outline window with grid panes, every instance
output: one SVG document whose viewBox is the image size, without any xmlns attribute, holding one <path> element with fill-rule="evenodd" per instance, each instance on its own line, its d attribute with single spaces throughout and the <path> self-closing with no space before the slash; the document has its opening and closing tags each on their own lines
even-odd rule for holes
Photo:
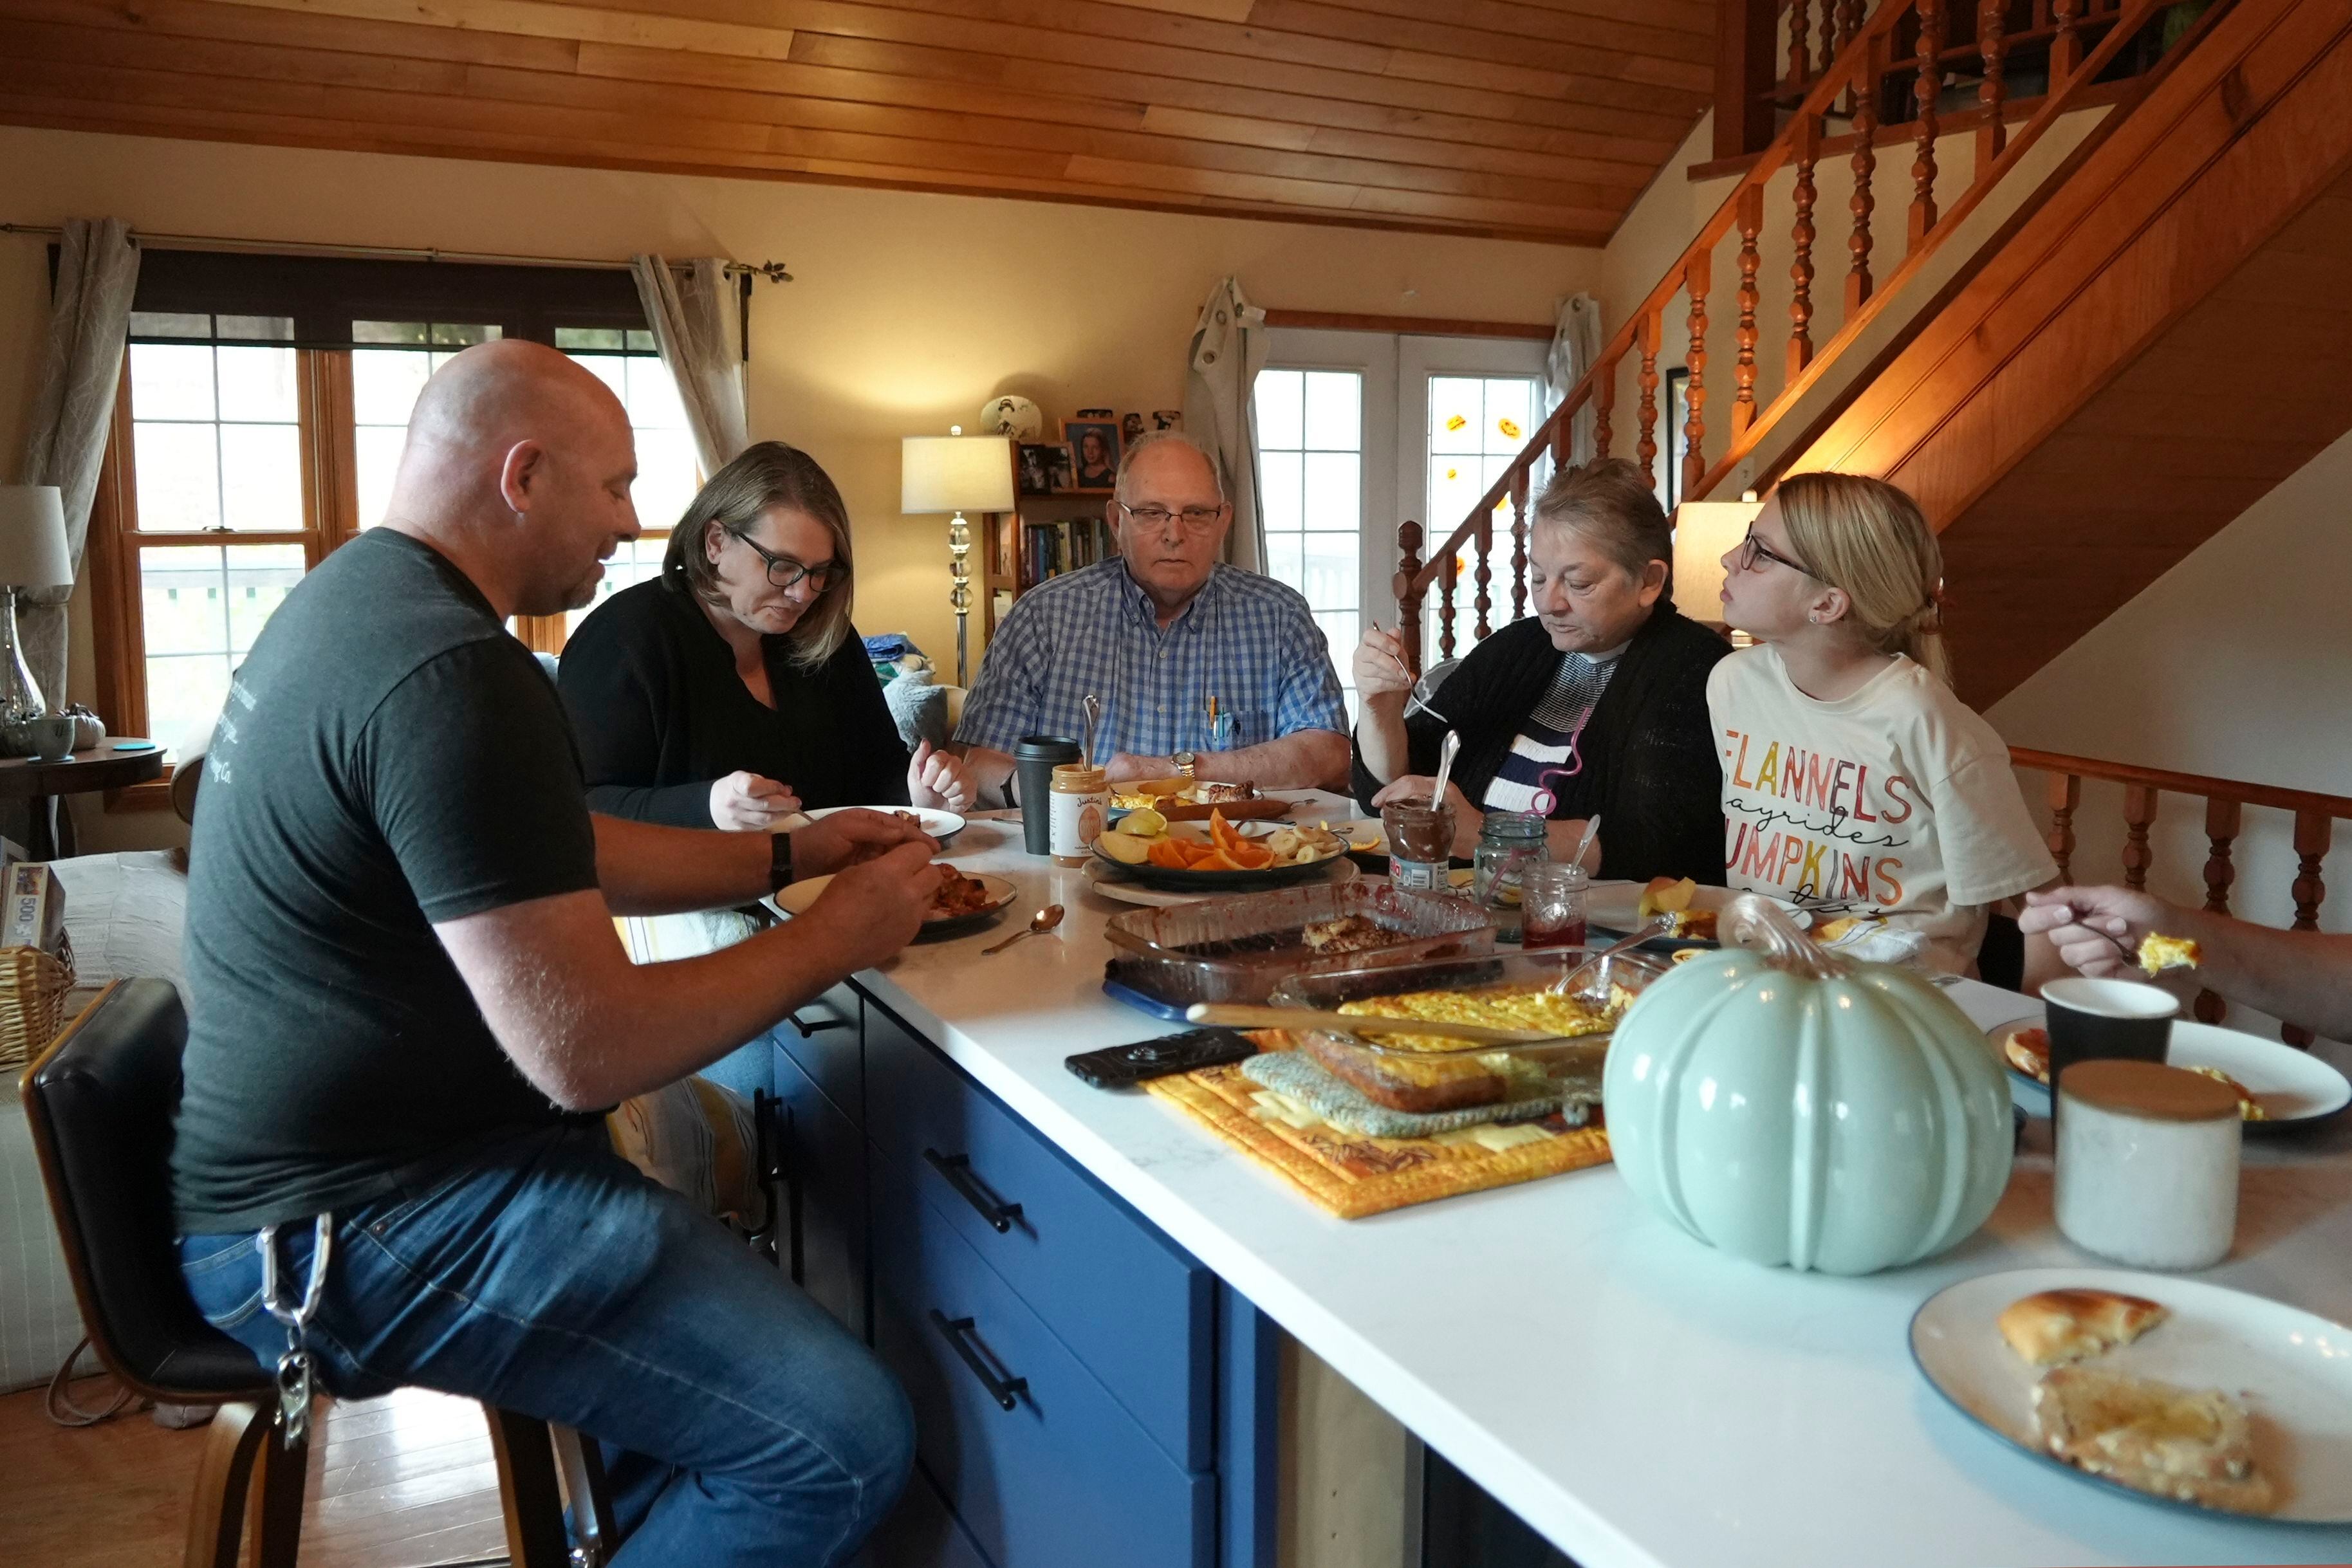
<svg viewBox="0 0 2352 1568">
<path fill-rule="evenodd" d="M 1442 540 L 1465 519 L 1521 450 L 1542 416 L 1538 379 L 1522 376 L 1438 375 L 1428 377 L 1427 497 L 1428 537 L 1433 542 Z M 1475 582 L 1467 553 L 1453 590 L 1459 626 L 1467 629 L 1475 617 Z M 1504 587 L 1511 517 L 1507 497 L 1496 507 L 1496 536 L 1498 541 L 1495 588 Z M 1549 475 L 1548 460 L 1530 479 L 1530 504 Z M 1425 614 L 1433 628 L 1439 593 L 1432 592 Z M 1507 603 L 1491 615 L 1496 624 L 1507 619 Z"/>
<path fill-rule="evenodd" d="M 1360 621 L 1362 472 L 1362 375 L 1354 371 L 1269 368 L 1260 371 L 1254 391 L 1260 466 L 1260 514 L 1265 538 L 1267 574 L 1302 592 L 1327 643 L 1334 667 L 1340 674 L 1350 717 L 1356 713 L 1357 695 L 1349 679 Z"/>
<path fill-rule="evenodd" d="M 212 720 L 225 699 L 230 674 L 299 577 L 344 539 L 382 521 L 414 403 L 427 377 L 464 347 L 505 336 L 500 325 L 479 321 L 343 319 L 332 330 L 349 347 L 298 347 L 292 318 L 134 310 L 110 448 L 110 479 L 93 515 L 90 549 L 103 704 L 115 728 L 176 743 Z M 548 336 L 611 386 L 630 413 L 639 452 L 636 507 L 654 530 L 612 560 L 597 599 L 657 572 L 666 535 L 700 482 L 681 405 L 646 330 L 620 328 L 555 328 Z M 533 645 L 554 651 L 583 612 L 520 623 Z"/>
</svg>

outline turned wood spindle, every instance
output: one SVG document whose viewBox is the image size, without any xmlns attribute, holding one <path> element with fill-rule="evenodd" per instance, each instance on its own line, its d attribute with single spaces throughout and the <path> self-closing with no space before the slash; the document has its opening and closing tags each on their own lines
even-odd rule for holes
<svg viewBox="0 0 2352 1568">
<path fill-rule="evenodd" d="M 1398 536 L 1400 566 L 1394 580 L 1394 591 L 1400 606 L 1398 633 L 1405 647 L 1405 661 L 1409 670 L 1417 674 L 1422 663 L 1422 631 L 1424 589 L 1414 585 L 1422 566 L 1420 556 L 1424 532 L 1418 521 L 1406 519 L 1399 526 Z"/>
<path fill-rule="evenodd" d="M 1849 204 L 1854 225 L 1848 245 L 1853 258 L 1845 289 L 1845 310 L 1849 317 L 1870 298 L 1874 287 L 1870 261 L 1874 243 L 1871 229 L 1875 203 L 1873 186 L 1876 161 L 1874 138 L 1879 123 L 1877 106 L 1882 87 L 1874 44 L 1861 76 L 1861 84 L 1854 96 L 1853 125 L 1855 145 L 1851 160 L 1854 189 Z"/>
<path fill-rule="evenodd" d="M 2302 931 L 2317 930 L 2318 915 L 2326 894 L 2321 872 L 2332 841 L 2333 818 L 2321 811 L 2296 811 L 2292 842 L 2298 858 L 2298 874 L 2291 888 L 2296 915 L 2291 928 Z M 2282 1038 L 2291 1045 L 2307 1049 L 2315 1037 L 2311 1030 L 2292 1023 L 2283 1026 Z"/>
<path fill-rule="evenodd" d="M 1451 553 L 1446 556 L 1442 575 L 1442 593 L 1438 609 L 1439 627 L 1438 651 L 1440 663 L 1454 658 L 1456 646 L 1455 627 L 1460 565 L 1459 553 Z"/>
<path fill-rule="evenodd" d="M 2146 785 L 2127 785 L 2125 789 L 2124 818 L 2127 831 L 2122 858 L 2126 884 L 2132 889 L 2144 891 L 2152 857 L 2149 842 L 2149 831 L 2158 809 L 2158 790 Z"/>
<path fill-rule="evenodd" d="M 1703 248 L 1691 256 L 1685 269 L 1685 281 L 1691 300 L 1686 325 L 1687 344 L 1685 361 L 1687 371 L 1686 395 L 1687 417 L 1684 430 L 1686 449 L 1677 495 L 1688 499 L 1704 476 L 1704 420 L 1706 317 L 1706 301 L 1711 283 L 1712 252 Z"/>
<path fill-rule="evenodd" d="M 1811 75 L 1811 29 L 1808 0 L 1791 0 L 1790 14 L 1790 40 L 1788 62 L 1788 84 L 1793 89 L 1801 89 Z M 1834 0 L 1824 0 L 1825 6 Z"/>
<path fill-rule="evenodd" d="M 1476 554 L 1476 563 L 1473 576 L 1474 586 L 1475 635 L 1482 641 L 1491 633 L 1491 555 L 1493 540 L 1493 514 L 1490 510 L 1483 518 L 1474 534 Z"/>
<path fill-rule="evenodd" d="M 2205 831 L 2209 841 L 2209 857 L 2202 870 L 2207 893 L 2203 906 L 2207 911 L 2225 915 L 2229 914 L 2231 890 L 2237 875 L 2232 858 L 2233 842 L 2242 827 L 2242 807 L 2238 801 L 2209 797 L 2206 803 Z M 2227 1016 L 2226 1001 L 2209 989 L 2200 990 L 2195 1001 L 2195 1017 L 2209 1024 L 2221 1024 Z"/>
<path fill-rule="evenodd" d="M 1978 132 L 1976 156 L 1977 178 L 1982 180 L 1984 171 L 2001 154 L 2008 141 L 2003 110 L 2007 94 L 2004 78 L 2006 46 L 2005 14 L 2007 0 L 1979 0 L 1979 42 L 1984 74 L 1978 97 L 1987 117 Z"/>
<path fill-rule="evenodd" d="M 1908 234 L 1909 248 L 1916 250 L 1933 228 L 1938 216 L 1934 193 L 1937 172 L 1936 143 L 1938 123 L 1938 104 L 1943 80 L 1942 51 L 1945 38 L 1944 0 L 1917 0 L 1916 13 L 1918 31 L 1915 97 L 1917 111 L 1915 135 L 1914 198 L 1909 210 Z"/>
<path fill-rule="evenodd" d="M 2081 800 L 2081 779 L 2074 775 L 2053 774 L 2047 780 L 2047 798 L 2052 821 L 2047 842 L 2063 883 L 2072 885 L 2071 861 L 2076 843 L 2073 821 Z"/>
<path fill-rule="evenodd" d="M 1813 349 L 1809 327 L 1812 313 L 1811 287 L 1815 273 L 1811 252 L 1816 231 L 1811 219 L 1817 194 L 1814 175 L 1821 133 L 1820 117 L 1801 113 L 1791 145 L 1796 175 L 1792 194 L 1796 214 L 1791 232 L 1794 254 L 1790 272 L 1792 294 L 1790 310 L 1791 327 L 1787 353 L 1787 377 L 1792 382 L 1809 365 Z"/>
<path fill-rule="evenodd" d="M 2082 57 L 2082 46 L 2078 27 L 2083 0 L 2054 0 L 2055 30 L 2049 56 L 2049 92 L 2055 93 L 2078 68 Z"/>
<path fill-rule="evenodd" d="M 1594 460 L 1605 459 L 1611 455 L 1613 435 L 1612 419 L 1615 399 L 1618 361 L 1604 362 L 1594 381 L 1592 400 L 1595 413 L 1594 444 Z"/>
<path fill-rule="evenodd" d="M 1526 614 L 1528 557 L 1527 551 L 1528 533 L 1527 508 L 1529 486 L 1529 468 L 1523 463 L 1514 467 L 1508 501 L 1512 510 L 1511 532 L 1513 547 L 1510 577 L 1512 607 L 1510 619 L 1516 622 Z"/>
<path fill-rule="evenodd" d="M 1758 340 L 1757 314 L 1760 298 L 1756 282 L 1760 260 L 1757 244 L 1762 223 L 1762 187 L 1751 185 L 1740 193 L 1734 218 L 1741 241 L 1738 255 L 1740 280 L 1738 295 L 1738 313 L 1736 329 L 1735 396 L 1730 424 L 1735 439 L 1748 431 L 1756 413 L 1754 385 L 1756 379 L 1755 350 Z"/>
<path fill-rule="evenodd" d="M 1639 353 L 1636 462 L 1646 482 L 1655 485 L 1655 474 L 1657 409 L 1656 392 L 1660 380 L 1656 365 L 1663 312 L 1654 311 L 1643 319 L 1637 327 L 1636 339 Z"/>
</svg>

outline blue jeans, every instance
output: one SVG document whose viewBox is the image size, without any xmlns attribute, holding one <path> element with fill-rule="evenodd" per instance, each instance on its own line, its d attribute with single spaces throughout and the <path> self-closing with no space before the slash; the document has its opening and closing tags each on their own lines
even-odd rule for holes
<svg viewBox="0 0 2352 1568">
<path fill-rule="evenodd" d="M 560 1128 L 517 1138 L 432 1183 L 338 1214 L 326 1291 L 307 1339 L 328 1392 L 359 1399 L 419 1385 L 578 1428 L 604 1443 L 625 1567 L 832 1564 L 849 1557 L 891 1506 L 908 1476 L 914 1448 L 911 1413 L 895 1380 L 847 1331 L 720 1227 L 612 1155 L 599 1130 Z M 250 1234 L 183 1236 L 182 1270 L 202 1315 L 273 1366 L 286 1347 L 285 1331 L 260 1306 L 260 1259 Z M 278 1228 L 281 1288 L 298 1298 L 308 1275 L 314 1228 L 308 1221 Z"/>
</svg>

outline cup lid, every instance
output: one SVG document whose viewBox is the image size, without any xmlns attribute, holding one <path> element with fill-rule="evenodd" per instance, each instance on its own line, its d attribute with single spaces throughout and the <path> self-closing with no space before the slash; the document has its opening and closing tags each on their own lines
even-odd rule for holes
<svg viewBox="0 0 2352 1568">
<path fill-rule="evenodd" d="M 2114 1113 L 2148 1120 L 2183 1122 L 2240 1119 L 2239 1096 L 2227 1085 L 2198 1073 L 2164 1064 L 2136 1060 L 2097 1059 L 2067 1065 L 2060 1077 L 2060 1093 L 2063 1098 Z"/>
<path fill-rule="evenodd" d="M 1046 735 L 1034 735 L 1022 737 L 1016 745 L 1015 758 L 1020 761 L 1050 761 L 1058 763 L 1076 760 L 1080 755 L 1080 746 L 1076 738 Z"/>
</svg>

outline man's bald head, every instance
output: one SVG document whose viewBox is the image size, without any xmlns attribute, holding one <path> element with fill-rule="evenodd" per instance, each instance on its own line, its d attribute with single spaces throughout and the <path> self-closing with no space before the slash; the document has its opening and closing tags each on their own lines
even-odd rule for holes
<svg viewBox="0 0 2352 1568">
<path fill-rule="evenodd" d="M 466 349 L 430 378 L 415 405 L 385 522 L 448 553 L 509 612 L 550 613 L 587 603 L 601 575 L 601 560 L 639 530 L 628 496 L 635 467 L 633 434 L 623 404 L 600 379 L 559 351 L 527 340 L 502 340 Z"/>
</svg>

